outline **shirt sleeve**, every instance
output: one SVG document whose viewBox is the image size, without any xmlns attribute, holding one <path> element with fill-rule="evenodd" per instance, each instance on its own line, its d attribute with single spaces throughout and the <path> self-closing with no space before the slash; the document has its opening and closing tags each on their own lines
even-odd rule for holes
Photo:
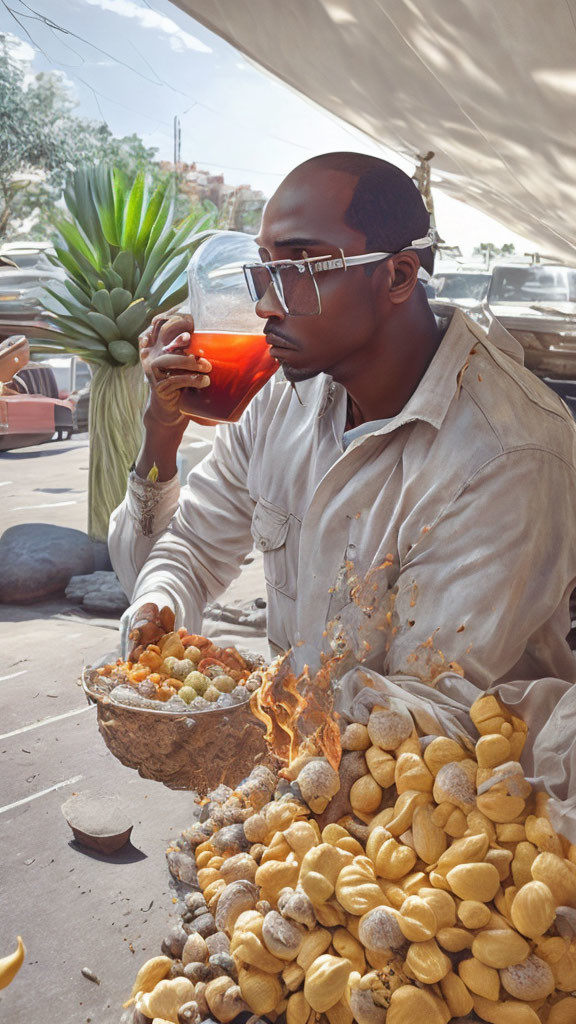
<svg viewBox="0 0 576 1024">
<path fill-rule="evenodd" d="M 428 683 L 455 663 L 467 679 L 484 690 L 522 663 L 529 640 L 535 652 L 534 671 L 545 665 L 555 668 L 564 678 L 574 679 L 574 660 L 564 640 L 570 628 L 569 598 L 576 581 L 576 540 L 575 533 L 576 483 L 574 468 L 554 453 L 529 447 L 497 455 L 475 473 L 430 526 L 426 526 L 404 560 L 396 586 L 394 628 L 390 640 L 387 673 L 413 675 Z"/>
<path fill-rule="evenodd" d="M 177 475 L 168 482 L 155 482 L 141 479 L 133 470 L 129 477 L 127 491 L 124 501 L 111 515 L 108 538 L 108 546 L 111 562 L 122 587 L 130 599 L 133 594 L 137 578 L 156 541 L 167 528 L 178 507 L 180 492 L 180 483 Z"/>
<path fill-rule="evenodd" d="M 252 426 L 250 418 L 246 417 L 238 424 L 222 426 L 217 429 L 213 451 L 189 474 L 186 486 L 182 488 L 177 506 L 173 507 L 172 481 L 166 487 L 166 493 L 156 509 L 154 527 L 169 517 L 169 524 L 160 536 L 152 536 L 150 549 L 133 589 L 131 606 L 123 618 L 128 624 L 134 611 L 149 601 L 172 608 L 176 616 L 176 627 L 184 625 L 192 631 L 200 632 L 205 604 L 219 596 L 239 574 L 243 560 L 252 548 L 251 523 L 255 503 L 249 494 L 247 479 L 252 442 Z"/>
</svg>

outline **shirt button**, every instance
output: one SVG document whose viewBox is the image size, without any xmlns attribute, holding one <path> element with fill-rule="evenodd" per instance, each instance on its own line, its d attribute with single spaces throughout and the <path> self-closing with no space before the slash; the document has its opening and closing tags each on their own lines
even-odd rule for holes
<svg viewBox="0 0 576 1024">
<path fill-rule="evenodd" d="M 266 548 L 268 541 L 266 538 L 261 538 L 259 542 L 261 548 L 264 549 Z"/>
</svg>

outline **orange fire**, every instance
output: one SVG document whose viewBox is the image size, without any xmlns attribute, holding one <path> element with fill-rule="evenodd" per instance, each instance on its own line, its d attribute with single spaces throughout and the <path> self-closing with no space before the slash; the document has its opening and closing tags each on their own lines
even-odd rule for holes
<svg viewBox="0 0 576 1024">
<path fill-rule="evenodd" d="M 251 697 L 251 711 L 266 727 L 265 741 L 273 753 L 288 765 L 294 761 L 304 740 L 326 756 L 330 764 L 337 770 L 341 759 L 340 731 L 332 710 L 331 691 L 327 686 L 325 675 L 320 679 L 311 679 L 306 668 L 299 678 L 291 671 L 288 654 L 266 672 L 262 685 Z"/>
<path fill-rule="evenodd" d="M 307 753 L 313 750 L 324 755 L 334 769 L 338 770 L 342 755 L 340 732 L 333 706 L 334 682 L 350 668 L 362 663 L 371 651 L 371 644 L 360 636 L 348 637 L 337 619 L 327 625 L 324 636 L 328 638 L 332 653 L 324 656 L 319 670 L 311 679 L 307 669 L 297 678 L 290 668 L 289 653 L 271 665 L 265 674 L 262 685 L 251 697 L 251 711 L 266 727 L 266 742 L 273 753 L 287 766 L 294 761 L 305 741 Z M 394 557 L 390 552 L 382 562 L 362 577 L 357 573 L 353 561 L 345 561 L 343 568 L 343 577 L 351 599 L 364 613 L 371 629 L 392 631 L 395 595 L 386 589 L 385 601 L 379 592 L 382 578 L 386 586 L 386 571 L 394 564 Z"/>
</svg>

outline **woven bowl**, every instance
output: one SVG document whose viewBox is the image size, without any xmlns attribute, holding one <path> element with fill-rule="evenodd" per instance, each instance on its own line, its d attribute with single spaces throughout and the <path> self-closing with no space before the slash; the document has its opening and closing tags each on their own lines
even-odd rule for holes
<svg viewBox="0 0 576 1024">
<path fill-rule="evenodd" d="M 222 783 L 234 788 L 249 773 L 256 763 L 265 763 L 267 756 L 263 726 L 253 715 L 248 701 L 229 707 L 187 713 L 119 705 L 98 688 L 99 677 L 95 668 L 84 668 L 81 682 L 88 701 L 96 704 L 99 730 L 108 748 L 121 763 L 138 771 L 141 777 L 161 782 L 171 789 L 192 790 L 202 795 Z"/>
</svg>

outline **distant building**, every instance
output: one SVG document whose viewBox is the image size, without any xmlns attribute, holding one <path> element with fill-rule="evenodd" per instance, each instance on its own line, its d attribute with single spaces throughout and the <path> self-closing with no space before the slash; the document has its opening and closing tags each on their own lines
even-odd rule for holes
<svg viewBox="0 0 576 1024">
<path fill-rule="evenodd" d="M 216 206 L 220 213 L 219 227 L 251 233 L 257 233 L 261 212 L 266 200 L 262 191 L 252 189 L 250 185 L 246 184 L 235 186 L 226 183 L 222 174 L 214 174 L 198 168 L 196 163 L 182 163 L 177 165 L 181 178 L 180 191 L 189 197 L 191 204 L 208 200 Z M 163 171 L 173 172 L 175 167 L 172 163 L 164 161 L 160 165 Z"/>
</svg>

